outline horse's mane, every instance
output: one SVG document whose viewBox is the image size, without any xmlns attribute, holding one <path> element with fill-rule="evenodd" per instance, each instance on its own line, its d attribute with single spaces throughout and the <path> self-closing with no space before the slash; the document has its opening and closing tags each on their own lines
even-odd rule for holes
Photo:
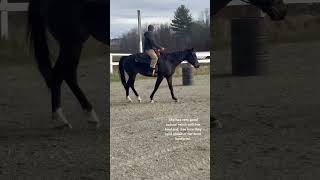
<svg viewBox="0 0 320 180">
<path fill-rule="evenodd" d="M 162 52 L 161 55 L 165 57 L 169 57 L 168 56 L 175 58 L 173 57 L 178 57 L 176 58 L 180 57 L 188 51 L 187 49 L 178 51 L 166 52 Z"/>
<path fill-rule="evenodd" d="M 181 59 L 190 51 L 190 49 L 187 49 L 183 50 L 169 52 L 165 52 L 160 55 L 164 58 L 161 58 L 161 59 L 173 62 L 181 61 L 185 59 Z"/>
</svg>

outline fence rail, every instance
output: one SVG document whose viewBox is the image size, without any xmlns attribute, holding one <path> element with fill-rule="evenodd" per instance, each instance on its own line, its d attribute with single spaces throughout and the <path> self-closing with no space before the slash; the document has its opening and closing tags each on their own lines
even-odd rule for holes
<svg viewBox="0 0 320 180">
<path fill-rule="evenodd" d="M 110 71 L 111 75 L 114 71 L 113 65 L 114 66 L 118 66 L 119 64 L 119 62 L 118 61 L 114 61 L 114 58 L 112 57 L 116 57 L 127 56 L 132 55 L 128 53 L 110 53 Z M 210 52 L 196 52 L 196 54 L 198 58 L 199 63 L 202 64 L 210 63 Z M 189 63 L 185 61 L 181 62 L 184 64 L 185 63 Z"/>
</svg>

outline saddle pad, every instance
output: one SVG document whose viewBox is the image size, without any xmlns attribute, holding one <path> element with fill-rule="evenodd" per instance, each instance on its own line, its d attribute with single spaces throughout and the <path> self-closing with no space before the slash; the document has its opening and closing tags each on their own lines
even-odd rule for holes
<svg viewBox="0 0 320 180">
<path fill-rule="evenodd" d="M 151 63 L 151 59 L 148 55 L 141 53 L 136 55 L 135 56 L 135 60 L 136 62 L 150 64 Z"/>
</svg>

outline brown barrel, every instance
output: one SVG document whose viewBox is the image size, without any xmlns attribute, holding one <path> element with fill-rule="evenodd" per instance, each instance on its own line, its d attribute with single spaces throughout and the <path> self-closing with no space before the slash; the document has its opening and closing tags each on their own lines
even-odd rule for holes
<svg viewBox="0 0 320 180">
<path fill-rule="evenodd" d="M 256 17 L 252 18 L 236 18 L 232 19 L 231 26 L 231 33 L 232 63 L 232 74 L 238 76 L 262 75 L 267 73 L 268 69 L 267 44 L 267 36 L 264 23 L 264 18 L 260 17 Z"/>
</svg>

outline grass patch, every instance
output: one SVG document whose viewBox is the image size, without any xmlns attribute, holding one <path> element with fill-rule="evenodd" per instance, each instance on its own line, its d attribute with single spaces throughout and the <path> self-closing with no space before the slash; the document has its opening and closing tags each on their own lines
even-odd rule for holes
<svg viewBox="0 0 320 180">
<path fill-rule="evenodd" d="M 1 64 L 12 65 L 16 65 L 35 64 L 34 60 L 33 51 L 32 47 L 30 47 L 25 37 L 21 35 L 17 37 L 16 36 L 10 37 L 10 40 L 6 40 L 2 39 L 0 41 L 0 54 Z M 81 55 L 81 60 L 85 61 L 89 61 L 93 59 L 102 58 L 107 58 L 109 53 L 109 48 L 105 45 L 91 38 L 84 45 Z M 58 56 L 59 52 L 59 48 L 54 40 L 50 36 L 48 40 L 50 54 L 50 58 L 54 63 Z"/>
<path fill-rule="evenodd" d="M 296 43 L 303 42 L 309 42 L 320 41 L 320 16 L 304 15 L 300 15 L 298 16 L 288 16 L 284 21 L 274 22 L 266 18 L 265 23 L 266 31 L 268 35 L 268 39 L 270 44 Z M 230 19 L 216 19 L 212 25 L 212 34 L 211 38 L 213 38 L 213 45 L 214 49 L 225 49 L 230 47 L 231 38 L 230 29 Z"/>
<path fill-rule="evenodd" d="M 25 42 L 20 41 L 16 40 L 7 40 L 1 39 L 0 42 L 0 54 L 1 64 L 26 64 L 31 63 L 33 58 Z"/>
</svg>

